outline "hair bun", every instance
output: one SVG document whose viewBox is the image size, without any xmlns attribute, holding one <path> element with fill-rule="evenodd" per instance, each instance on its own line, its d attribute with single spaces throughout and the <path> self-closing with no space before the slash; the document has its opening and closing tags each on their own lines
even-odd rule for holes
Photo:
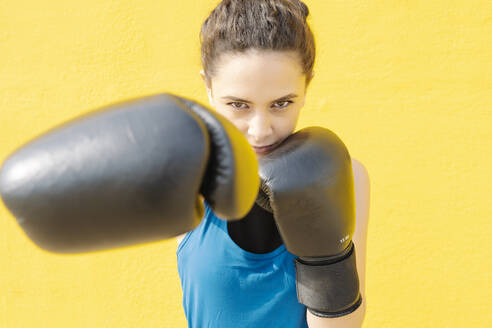
<svg viewBox="0 0 492 328">
<path fill-rule="evenodd" d="M 299 1 L 300 7 L 304 16 L 305 20 L 307 18 L 309 14 L 309 10 L 305 3 L 301 1 Z"/>
</svg>

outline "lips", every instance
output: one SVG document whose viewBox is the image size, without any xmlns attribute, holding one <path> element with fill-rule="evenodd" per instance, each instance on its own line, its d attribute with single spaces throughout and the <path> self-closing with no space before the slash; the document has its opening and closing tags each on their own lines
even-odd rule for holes
<svg viewBox="0 0 492 328">
<path fill-rule="evenodd" d="M 255 152 L 258 153 L 264 153 L 269 151 L 273 149 L 278 144 L 276 143 L 266 146 L 259 147 L 253 146 L 252 146 Z"/>
</svg>

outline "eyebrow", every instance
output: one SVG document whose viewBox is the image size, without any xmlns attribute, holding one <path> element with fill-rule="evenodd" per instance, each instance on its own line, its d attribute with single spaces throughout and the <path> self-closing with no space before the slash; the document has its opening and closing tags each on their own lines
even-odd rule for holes
<svg viewBox="0 0 492 328">
<path fill-rule="evenodd" d="M 225 97 L 221 97 L 221 99 L 227 99 L 235 101 L 238 101 L 246 103 L 251 103 L 250 101 L 242 99 L 237 97 L 231 96 L 223 96 Z M 275 100 L 272 102 L 276 102 L 289 99 L 298 97 L 298 95 L 292 93 L 287 95 L 286 95 Z"/>
</svg>

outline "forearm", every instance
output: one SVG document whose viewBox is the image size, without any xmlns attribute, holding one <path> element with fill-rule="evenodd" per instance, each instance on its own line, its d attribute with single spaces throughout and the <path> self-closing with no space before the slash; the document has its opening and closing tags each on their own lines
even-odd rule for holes
<svg viewBox="0 0 492 328">
<path fill-rule="evenodd" d="M 309 328 L 361 328 L 365 316 L 366 308 L 366 302 L 365 295 L 361 295 L 362 297 L 362 302 L 360 306 L 354 311 L 347 315 L 333 318 L 329 318 L 319 317 L 306 310 L 307 314 L 307 322 Z"/>
</svg>

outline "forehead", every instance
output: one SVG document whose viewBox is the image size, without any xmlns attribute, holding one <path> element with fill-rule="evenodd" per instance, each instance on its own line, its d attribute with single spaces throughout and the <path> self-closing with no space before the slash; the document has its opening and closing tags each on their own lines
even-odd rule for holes
<svg viewBox="0 0 492 328">
<path fill-rule="evenodd" d="M 216 93 L 225 94 L 234 94 L 238 96 L 251 97 L 256 99 L 261 98 L 261 95 L 268 95 L 268 99 L 274 96 L 283 96 L 291 92 L 295 93 L 304 88 L 304 77 L 298 53 L 290 51 L 273 51 L 251 50 L 245 53 L 235 54 L 226 54 L 221 56 L 216 74 L 211 82 Z"/>
</svg>

